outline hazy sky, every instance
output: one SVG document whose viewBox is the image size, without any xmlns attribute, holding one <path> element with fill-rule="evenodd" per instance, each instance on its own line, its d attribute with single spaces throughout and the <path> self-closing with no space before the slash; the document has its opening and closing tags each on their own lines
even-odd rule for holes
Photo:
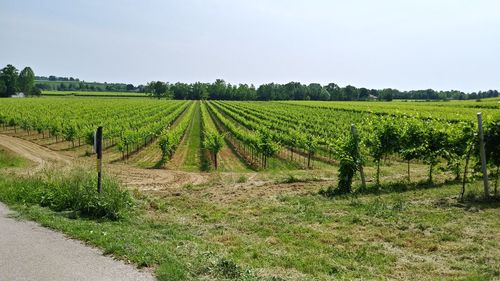
<svg viewBox="0 0 500 281">
<path fill-rule="evenodd" d="M 0 0 L 0 67 L 10 63 L 18 67 L 31 66 L 37 75 L 73 76 L 88 81 L 144 83 L 152 80 L 193 82 L 198 80 L 207 82 L 222 78 L 231 83 L 255 83 L 299 81 L 304 83 L 317 82 L 322 83 L 335 82 L 343 86 L 350 84 L 359 87 L 413 89 L 432 88 L 470 91 L 500 89 L 500 0 L 486 0 L 308 0 L 251 0 L 107 1 L 72 1 Z"/>
</svg>

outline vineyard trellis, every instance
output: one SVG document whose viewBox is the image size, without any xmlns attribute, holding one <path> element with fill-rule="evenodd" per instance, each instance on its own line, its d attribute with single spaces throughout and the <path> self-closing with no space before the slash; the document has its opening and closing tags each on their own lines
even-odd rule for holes
<svg viewBox="0 0 500 281">
<path fill-rule="evenodd" d="M 54 137 L 56 142 L 67 141 L 71 148 L 93 142 L 92 132 L 99 124 L 107 128 L 104 136 L 105 148 L 114 147 L 122 153 L 124 158 L 157 140 L 165 161 L 171 158 L 185 133 L 194 110 L 201 110 L 202 144 L 211 154 L 211 158 L 215 165 L 217 153 L 224 141 L 253 166 L 258 169 L 267 169 L 271 158 L 294 163 L 305 168 L 314 168 L 314 163 L 339 164 L 351 134 L 351 124 L 356 124 L 359 141 L 359 152 L 369 165 L 374 164 L 376 168 L 375 183 L 380 185 L 380 167 L 387 158 L 395 158 L 407 164 L 407 181 L 411 182 L 411 163 L 416 162 L 428 164 L 428 181 L 432 183 L 437 163 L 454 174 L 456 180 L 466 181 L 471 169 L 478 165 L 470 160 L 478 160 L 477 126 L 469 112 L 479 109 L 485 109 L 484 127 L 487 164 L 495 182 L 494 193 L 497 189 L 500 160 L 498 133 L 499 121 L 496 105 L 479 105 L 468 102 L 465 106 L 447 107 L 438 111 L 430 105 L 415 103 L 419 110 L 407 108 L 393 109 L 390 104 L 384 109 L 384 103 L 362 103 L 250 102 L 204 101 L 195 109 L 194 102 L 139 99 L 92 99 L 70 98 L 17 99 L 7 99 L 0 101 L 0 124 L 3 130 L 25 131 L 29 136 L 34 132 L 41 134 L 42 139 Z M 435 117 L 431 114 L 434 109 Z"/>
</svg>

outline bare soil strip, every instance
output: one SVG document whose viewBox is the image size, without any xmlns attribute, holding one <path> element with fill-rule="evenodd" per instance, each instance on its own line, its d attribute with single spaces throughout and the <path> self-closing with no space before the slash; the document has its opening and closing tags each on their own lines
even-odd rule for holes
<svg viewBox="0 0 500 281">
<path fill-rule="evenodd" d="M 70 164 L 71 162 L 69 157 L 61 155 L 47 148 L 38 145 L 29 141 L 1 134 L 0 135 L 0 144 L 6 148 L 36 164 L 31 170 L 34 172 L 38 171 L 49 165 L 54 164 Z"/>
<path fill-rule="evenodd" d="M 174 171 L 158 169 L 147 169 L 137 168 L 124 164 L 109 164 L 105 166 L 105 172 L 117 176 L 126 186 L 143 190 L 163 190 L 173 188 L 181 187 L 188 184 L 200 184 L 208 182 L 210 178 L 210 174 L 198 173 L 191 173 L 179 171 Z M 22 169 L 27 173 L 34 173 L 52 165 L 59 167 L 69 168 L 76 165 L 83 165 L 92 166 L 95 160 L 94 157 L 83 158 L 74 158 L 49 149 L 32 142 L 11 136 L 0 134 L 0 144 L 6 148 L 33 162 L 36 165 L 27 169 Z"/>
</svg>

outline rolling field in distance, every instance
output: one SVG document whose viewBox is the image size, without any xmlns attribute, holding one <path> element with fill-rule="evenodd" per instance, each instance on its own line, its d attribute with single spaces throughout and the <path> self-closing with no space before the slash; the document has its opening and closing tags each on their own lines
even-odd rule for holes
<svg viewBox="0 0 500 281">
<path fill-rule="evenodd" d="M 88 91 L 42 91 L 42 96 L 70 96 L 93 97 L 146 97 L 146 93 L 126 92 L 120 92 Z"/>
</svg>

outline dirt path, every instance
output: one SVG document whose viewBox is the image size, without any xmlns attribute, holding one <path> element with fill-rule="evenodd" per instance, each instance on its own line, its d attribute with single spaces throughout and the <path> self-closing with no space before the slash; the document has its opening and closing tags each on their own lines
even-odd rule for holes
<svg viewBox="0 0 500 281">
<path fill-rule="evenodd" d="M 162 152 L 159 146 L 159 140 L 157 139 L 146 147 L 141 150 L 136 154 L 129 159 L 125 161 L 125 163 L 134 165 L 138 167 L 145 168 L 154 168 L 160 163 L 161 159 Z"/>
<path fill-rule="evenodd" d="M 6 135 L 0 134 L 0 145 L 29 160 L 35 163 L 35 167 L 31 167 L 30 170 L 34 172 L 38 171 L 50 165 L 68 165 L 72 162 L 70 158 L 49 149 L 26 140 Z"/>
<path fill-rule="evenodd" d="M 193 173 L 160 169 L 147 169 L 132 167 L 126 164 L 107 164 L 104 171 L 116 176 L 127 186 L 144 190 L 163 190 L 173 188 L 181 187 L 187 184 L 200 184 L 209 182 L 211 175 L 207 173 Z M 22 170 L 27 173 L 34 173 L 41 170 L 46 167 L 52 166 L 69 168 L 75 165 L 88 165 L 93 167 L 95 164 L 93 157 L 85 158 L 72 158 L 29 141 L 14 137 L 0 134 L 0 145 L 29 160 L 35 163 L 35 167 L 31 167 Z"/>
<path fill-rule="evenodd" d="M 160 169 L 146 169 L 131 167 L 125 164 L 112 164 L 108 166 L 108 172 L 114 175 L 127 186 L 139 189 L 145 191 L 159 191 L 182 187 L 182 186 L 190 184 L 196 185 L 206 183 L 210 180 L 211 174 L 205 173 L 176 171 Z"/>
</svg>

